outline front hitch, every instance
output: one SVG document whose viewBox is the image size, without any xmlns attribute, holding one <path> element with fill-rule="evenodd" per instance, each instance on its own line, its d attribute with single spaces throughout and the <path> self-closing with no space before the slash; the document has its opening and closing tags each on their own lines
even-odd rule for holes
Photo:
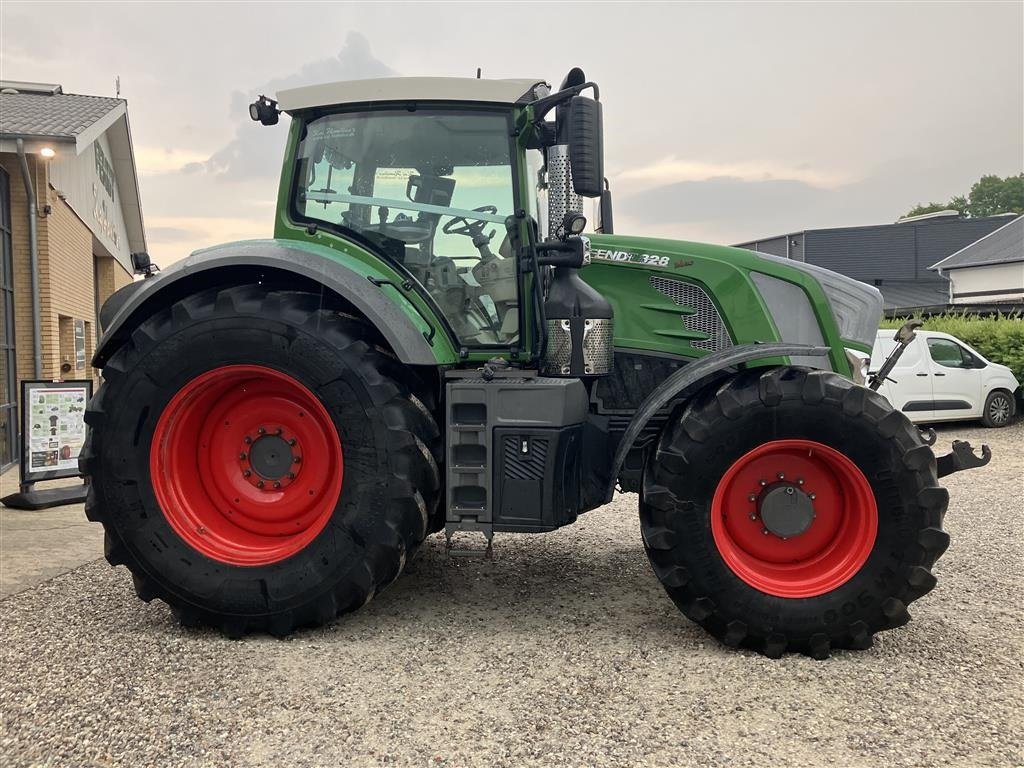
<svg viewBox="0 0 1024 768">
<path fill-rule="evenodd" d="M 869 374 L 868 385 L 871 390 L 877 391 L 884 382 L 908 346 L 914 340 L 916 329 L 922 326 L 924 322 L 919 319 L 911 319 L 906 321 L 902 327 L 896 331 L 893 338 L 897 343 L 893 350 L 880 367 L 878 371 Z"/>
<path fill-rule="evenodd" d="M 955 440 L 952 444 L 952 452 L 937 458 L 937 476 L 940 478 L 959 471 L 981 467 L 986 465 L 990 462 L 992 454 L 988 445 L 981 445 L 981 456 L 977 455 L 968 441 Z"/>
</svg>

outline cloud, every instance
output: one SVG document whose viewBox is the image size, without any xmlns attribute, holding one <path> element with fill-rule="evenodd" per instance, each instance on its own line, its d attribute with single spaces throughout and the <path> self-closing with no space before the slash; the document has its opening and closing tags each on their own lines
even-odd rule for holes
<svg viewBox="0 0 1024 768">
<path fill-rule="evenodd" d="M 184 242 L 193 238 L 197 233 L 193 230 L 181 227 L 149 225 L 146 230 L 147 238 L 149 243 L 177 243 Z"/>
<path fill-rule="evenodd" d="M 202 163 L 207 157 L 206 153 L 180 149 L 139 146 L 134 146 L 134 153 L 137 171 L 140 176 L 180 171 L 185 167 L 192 164 Z"/>
<path fill-rule="evenodd" d="M 817 170 L 805 163 L 797 166 L 788 166 L 774 162 L 755 161 L 722 163 L 680 159 L 673 155 L 648 165 L 627 170 L 617 175 L 616 180 L 631 186 L 646 186 L 719 179 L 726 178 L 744 181 L 766 181 L 779 180 L 799 182 L 816 187 L 830 188 L 852 181 L 837 173 Z"/>
<path fill-rule="evenodd" d="M 189 163 L 184 168 L 185 172 L 211 174 L 219 179 L 228 181 L 273 178 L 279 175 L 285 136 L 285 121 L 272 128 L 251 123 L 247 106 L 259 94 L 273 95 L 279 90 L 332 81 L 375 78 L 394 75 L 394 71 L 374 57 L 367 39 L 358 32 L 350 31 L 342 48 L 336 56 L 304 64 L 296 73 L 272 80 L 246 93 L 235 91 L 231 98 L 230 114 L 237 127 L 235 138 L 203 161 Z"/>
<path fill-rule="evenodd" d="M 829 193 L 798 180 L 751 181 L 733 177 L 722 177 L 696 181 L 687 181 L 657 187 L 623 197 L 623 208 L 639 220 L 654 223 L 723 221 L 736 218 L 774 220 L 790 211 L 816 205 Z"/>
<path fill-rule="evenodd" d="M 818 186 L 797 178 L 760 180 L 729 176 L 659 185 L 635 191 L 626 184 L 615 200 L 617 211 L 617 231 L 622 233 L 727 243 L 734 243 L 808 229 L 891 223 L 930 193 L 935 199 L 946 199 L 957 193 L 941 167 L 926 155 L 893 158 L 877 167 L 864 169 L 864 178 L 830 187 Z M 960 186 L 970 185 L 966 179 Z"/>
</svg>

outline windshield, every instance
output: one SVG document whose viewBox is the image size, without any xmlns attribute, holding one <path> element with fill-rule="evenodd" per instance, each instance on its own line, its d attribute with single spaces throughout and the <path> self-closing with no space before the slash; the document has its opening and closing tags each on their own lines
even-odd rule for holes
<svg viewBox="0 0 1024 768">
<path fill-rule="evenodd" d="M 518 338 L 518 296 L 515 263 L 505 222 L 514 212 L 510 127 L 507 113 L 410 110 L 332 114 L 309 122 L 299 149 L 295 209 L 301 220 L 328 224 L 367 239 L 400 264 L 432 295 L 463 343 L 470 345 L 510 344 Z"/>
</svg>

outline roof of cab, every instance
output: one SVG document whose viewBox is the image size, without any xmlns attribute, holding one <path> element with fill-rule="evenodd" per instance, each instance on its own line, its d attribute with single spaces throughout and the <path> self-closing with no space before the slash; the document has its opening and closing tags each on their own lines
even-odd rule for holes
<svg viewBox="0 0 1024 768">
<path fill-rule="evenodd" d="M 401 78 L 382 78 L 334 82 L 284 90 L 277 92 L 278 107 L 283 111 L 291 112 L 309 108 L 345 104 L 402 101 L 459 101 L 509 104 L 530 102 L 545 94 L 537 92 L 537 86 L 546 86 L 544 79 L 487 79 L 444 77 L 405 77 Z"/>
</svg>

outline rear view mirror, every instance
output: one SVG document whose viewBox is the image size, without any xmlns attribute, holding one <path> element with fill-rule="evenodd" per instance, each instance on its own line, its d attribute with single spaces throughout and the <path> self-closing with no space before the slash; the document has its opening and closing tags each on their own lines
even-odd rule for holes
<svg viewBox="0 0 1024 768">
<path fill-rule="evenodd" d="M 583 96 L 575 96 L 569 102 L 568 134 L 569 157 L 574 189 L 576 193 L 584 197 L 600 197 L 604 189 L 602 111 L 600 102 Z"/>
</svg>

